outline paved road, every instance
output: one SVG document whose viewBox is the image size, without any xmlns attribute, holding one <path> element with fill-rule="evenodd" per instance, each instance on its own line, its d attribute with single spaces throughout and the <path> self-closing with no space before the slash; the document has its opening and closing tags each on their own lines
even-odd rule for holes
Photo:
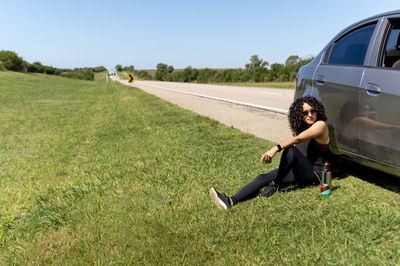
<svg viewBox="0 0 400 266">
<path fill-rule="evenodd" d="M 120 80 L 118 76 L 109 77 L 126 85 L 134 86 L 163 99 L 195 112 L 209 117 L 219 121 L 225 124 L 262 138 L 276 142 L 280 142 L 291 136 L 288 126 L 287 117 L 286 113 L 293 99 L 293 90 L 246 87 L 226 86 L 202 84 L 150 81 L 144 81 L 136 80 L 132 85 L 126 80 Z M 262 108 L 271 108 L 274 112 L 263 110 Z M 260 108 L 255 108 L 250 106 L 259 106 Z M 239 104 L 233 104 L 232 102 L 239 102 Z"/>
</svg>

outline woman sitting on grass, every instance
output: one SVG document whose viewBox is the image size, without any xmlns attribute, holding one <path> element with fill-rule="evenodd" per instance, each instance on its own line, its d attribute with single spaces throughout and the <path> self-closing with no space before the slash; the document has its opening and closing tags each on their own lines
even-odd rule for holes
<svg viewBox="0 0 400 266">
<path fill-rule="evenodd" d="M 258 196 L 270 197 L 279 189 L 295 182 L 305 185 L 317 182 L 321 175 L 323 164 L 329 160 L 329 134 L 327 125 L 325 122 L 327 119 L 323 105 L 315 97 L 304 97 L 294 101 L 290 108 L 288 117 L 291 129 L 294 136 L 266 151 L 261 157 L 261 163 L 270 163 L 277 152 L 283 151 L 278 169 L 276 169 L 268 173 L 259 175 L 251 182 L 245 186 L 233 196 L 229 197 L 212 187 L 210 190 L 210 195 L 212 200 L 219 209 L 226 210 L 239 203 Z M 310 140 L 307 150 L 307 157 L 294 145 L 307 140 Z M 264 191 L 260 192 L 263 187 L 267 187 Z"/>
</svg>

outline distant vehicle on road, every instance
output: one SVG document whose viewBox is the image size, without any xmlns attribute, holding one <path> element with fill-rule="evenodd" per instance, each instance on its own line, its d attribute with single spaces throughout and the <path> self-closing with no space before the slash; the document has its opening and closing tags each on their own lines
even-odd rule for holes
<svg viewBox="0 0 400 266">
<path fill-rule="evenodd" d="M 400 177 L 400 114 L 397 113 L 400 108 L 400 10 L 397 10 L 367 18 L 346 28 L 332 39 L 316 57 L 313 61 L 301 68 L 297 76 L 295 98 L 310 95 L 319 98 L 325 106 L 328 117 L 328 125 L 330 129 L 330 142 L 332 151 L 337 154 L 346 156 L 350 159 L 359 163 Z"/>
</svg>

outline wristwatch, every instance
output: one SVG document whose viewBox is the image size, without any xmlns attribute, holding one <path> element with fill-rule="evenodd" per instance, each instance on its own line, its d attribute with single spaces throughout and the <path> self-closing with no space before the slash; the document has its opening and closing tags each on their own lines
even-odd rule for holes
<svg viewBox="0 0 400 266">
<path fill-rule="evenodd" d="M 278 150 L 278 152 L 281 152 L 282 150 L 282 148 L 280 144 L 275 145 L 277 146 Z"/>
</svg>

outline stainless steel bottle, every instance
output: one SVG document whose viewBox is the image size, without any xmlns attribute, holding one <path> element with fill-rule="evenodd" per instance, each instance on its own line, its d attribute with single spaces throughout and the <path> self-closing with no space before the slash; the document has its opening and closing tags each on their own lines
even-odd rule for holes
<svg viewBox="0 0 400 266">
<path fill-rule="evenodd" d="M 321 184 L 320 191 L 322 196 L 328 196 L 330 193 L 331 195 L 332 183 L 332 176 L 330 166 L 331 165 L 327 162 L 325 162 L 325 163 L 322 170 L 321 179 Z"/>
</svg>

